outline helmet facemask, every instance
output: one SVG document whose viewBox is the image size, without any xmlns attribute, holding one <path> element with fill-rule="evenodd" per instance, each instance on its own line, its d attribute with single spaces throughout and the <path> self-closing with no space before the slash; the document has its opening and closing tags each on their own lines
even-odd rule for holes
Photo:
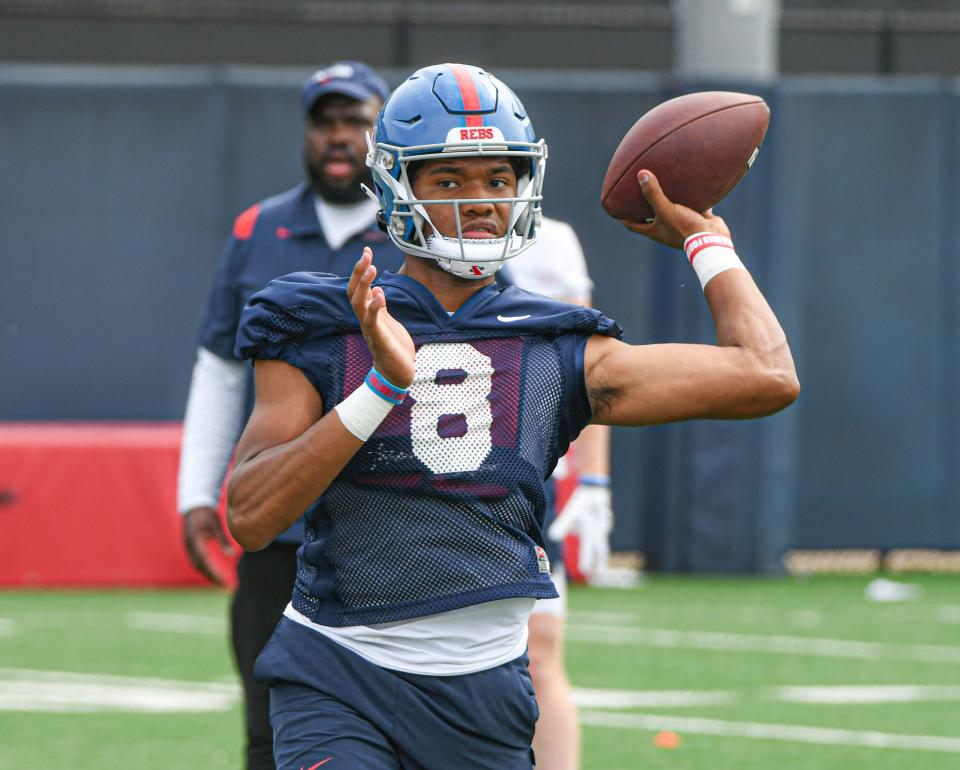
<svg viewBox="0 0 960 770">
<path fill-rule="evenodd" d="M 541 219 L 542 188 L 547 149 L 544 141 L 532 142 L 504 141 L 501 135 L 493 139 L 466 142 L 449 140 L 444 143 L 404 147 L 368 140 L 367 164 L 373 171 L 390 239 L 404 252 L 433 259 L 445 270 L 461 278 L 480 279 L 494 274 L 507 260 L 523 252 L 536 241 Z M 414 193 L 410 169 L 413 162 L 457 158 L 521 158 L 528 171 L 517 178 L 517 188 L 515 197 L 463 199 L 418 199 Z M 471 203 L 510 204 L 508 223 L 505 234 L 495 238 L 471 239 L 463 237 L 461 207 Z M 426 210 L 426 206 L 453 205 L 456 236 L 446 236 L 439 231 Z M 431 235 L 425 235 L 425 224 L 430 224 Z M 495 128 L 490 134 L 500 134 Z"/>
</svg>

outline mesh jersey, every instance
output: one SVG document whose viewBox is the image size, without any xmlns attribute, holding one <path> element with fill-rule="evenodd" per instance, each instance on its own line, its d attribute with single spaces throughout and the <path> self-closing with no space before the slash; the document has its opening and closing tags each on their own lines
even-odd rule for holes
<svg viewBox="0 0 960 770">
<path fill-rule="evenodd" d="M 316 623 L 335 626 L 377 624 L 433 614 L 491 600 L 515 597 L 553 598 L 556 594 L 543 560 L 541 527 L 544 508 L 544 479 L 591 416 L 583 379 L 583 351 L 590 333 L 621 336 L 618 325 L 595 310 L 554 301 L 513 287 L 485 286 L 450 316 L 424 286 L 406 276 L 386 274 L 380 279 L 391 314 L 409 330 L 417 349 L 415 378 L 406 401 L 394 409 L 306 514 L 293 607 Z M 241 320 L 236 352 L 245 358 L 278 358 L 300 368 L 321 394 L 326 412 L 361 385 L 372 361 L 345 293 L 346 279 L 299 272 L 277 280 L 252 298 Z"/>
</svg>

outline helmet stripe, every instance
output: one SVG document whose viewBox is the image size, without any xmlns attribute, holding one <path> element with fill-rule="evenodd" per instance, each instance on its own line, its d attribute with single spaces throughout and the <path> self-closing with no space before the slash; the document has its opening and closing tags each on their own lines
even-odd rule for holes
<svg viewBox="0 0 960 770">
<path fill-rule="evenodd" d="M 480 111 L 480 101 L 477 89 L 470 72 L 463 64 L 448 64 L 456 80 L 460 93 L 464 111 Z M 464 125 L 468 127 L 483 126 L 483 116 L 479 114 L 469 115 L 464 116 Z"/>
</svg>

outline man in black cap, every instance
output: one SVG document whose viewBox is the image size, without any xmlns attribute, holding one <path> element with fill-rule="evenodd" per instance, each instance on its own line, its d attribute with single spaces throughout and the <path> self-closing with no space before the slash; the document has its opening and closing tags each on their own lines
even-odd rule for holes
<svg viewBox="0 0 960 770">
<path fill-rule="evenodd" d="M 220 491 L 236 441 L 250 412 L 250 367 L 234 356 L 234 340 L 241 312 L 249 296 L 276 277 L 301 270 L 348 274 L 366 245 L 374 248 L 379 269 L 398 270 L 403 256 L 376 225 L 377 204 L 365 197 L 360 183 L 372 186 L 371 173 L 365 164 L 367 130 L 372 133 L 377 114 L 389 91 L 386 82 L 362 61 L 340 61 L 314 73 L 302 88 L 301 101 L 305 130 L 303 151 L 307 181 L 250 207 L 236 218 L 206 304 L 185 418 L 178 489 L 178 508 L 184 517 L 184 544 L 193 566 L 216 584 L 226 581 L 216 565 L 231 548 L 217 512 Z M 253 663 L 271 634 L 291 596 L 301 535 L 299 521 L 262 551 L 242 554 L 238 567 L 238 584 L 232 607 L 232 643 L 243 684 L 247 742 L 247 770 L 274 770 L 268 688 L 253 681 Z"/>
</svg>

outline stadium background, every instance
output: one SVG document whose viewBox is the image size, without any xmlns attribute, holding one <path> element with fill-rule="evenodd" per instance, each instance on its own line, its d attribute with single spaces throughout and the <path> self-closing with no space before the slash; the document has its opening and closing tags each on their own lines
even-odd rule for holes
<svg viewBox="0 0 960 770">
<path fill-rule="evenodd" d="M 613 463 L 618 514 L 613 547 L 645 552 L 649 568 L 668 571 L 779 572 L 788 549 L 960 547 L 960 478 L 957 474 L 958 391 L 957 133 L 960 3 L 785 3 L 779 25 L 779 78 L 685 78 L 671 67 L 682 3 L 489 4 L 481 11 L 466 3 L 282 2 L 265 5 L 237 2 L 0 2 L 0 159 L 4 304 L 0 318 L 0 419 L 11 421 L 176 421 L 183 413 L 199 311 L 230 219 L 253 201 L 300 178 L 297 88 L 313 66 L 338 57 L 361 56 L 381 67 L 393 83 L 418 64 L 445 58 L 481 62 L 515 86 L 551 147 L 546 211 L 573 223 L 583 240 L 597 286 L 595 304 L 620 320 L 631 342 L 711 339 L 700 293 L 683 262 L 624 232 L 596 203 L 608 156 L 632 120 L 660 101 L 691 89 L 724 88 L 761 92 L 774 110 L 770 132 L 754 171 L 722 207 L 741 250 L 787 327 L 805 388 L 798 405 L 771 420 L 748 424 L 694 424 L 615 433 Z M 4 482 L 7 524 L 26 504 L 13 479 Z M 739 0 L 741 11 L 770 4 Z M 490 20 L 485 35 L 475 35 L 477 22 Z"/>
<path fill-rule="evenodd" d="M 198 316 L 230 219 L 252 202 L 301 178 L 298 87 L 314 67 L 340 57 L 363 57 L 396 82 L 417 65 L 448 59 L 483 64 L 515 86 L 551 146 L 546 208 L 578 227 L 597 286 L 595 303 L 622 321 L 630 341 L 711 340 L 701 292 L 681 259 L 628 234 L 601 213 L 596 198 L 609 155 L 634 118 L 658 102 L 685 91 L 724 87 L 761 93 L 774 111 L 770 132 L 753 172 L 722 207 L 743 255 L 789 331 L 804 390 L 798 403 L 776 419 L 746 424 L 700 423 L 614 433 L 615 549 L 645 552 L 651 577 L 630 591 L 581 586 L 571 592 L 566 655 L 584 728 L 584 769 L 952 770 L 960 753 L 960 613 L 956 577 L 917 574 L 918 568 L 960 572 L 958 346 L 960 0 L 784 0 L 775 28 L 773 69 L 758 79 L 719 74 L 739 51 L 707 50 L 705 77 L 681 62 L 683 13 L 724 7 L 741 21 L 773 0 L 689 0 L 436 3 L 407 0 L 0 0 L 0 587 L 0 770 L 55 766 L 85 770 L 239 768 L 242 718 L 226 636 L 229 593 L 198 586 L 181 550 L 174 496 L 178 433 L 194 351 Z M 844 569 L 866 574 L 846 577 L 775 577 L 786 565 L 793 574 Z M 678 572 L 765 573 L 762 578 L 673 575 Z"/>
</svg>

